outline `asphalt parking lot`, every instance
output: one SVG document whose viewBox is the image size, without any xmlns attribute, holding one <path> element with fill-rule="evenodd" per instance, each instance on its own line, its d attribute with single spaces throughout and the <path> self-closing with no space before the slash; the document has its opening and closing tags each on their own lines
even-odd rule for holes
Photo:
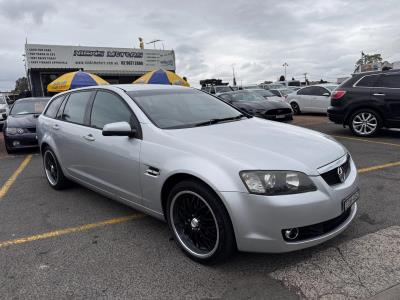
<svg viewBox="0 0 400 300">
<path fill-rule="evenodd" d="M 76 185 L 62 192 L 53 191 L 47 183 L 42 170 L 40 155 L 36 152 L 26 152 L 11 156 L 6 155 L 1 134 L 0 136 L 0 298 L 77 298 L 166 299 L 283 299 L 309 298 L 314 299 L 351 299 L 375 297 L 386 299 L 398 290 L 396 285 L 400 283 L 400 197 L 398 192 L 400 176 L 400 131 L 385 131 L 377 137 L 369 139 L 356 138 L 340 126 L 329 123 L 325 116 L 315 115 L 295 117 L 293 124 L 320 131 L 331 135 L 348 148 L 356 163 L 360 174 L 361 197 L 357 217 L 345 233 L 321 246 L 286 254 L 263 254 L 239 253 L 230 261 L 222 265 L 204 266 L 195 263 L 183 255 L 172 240 L 166 224 Z"/>
</svg>

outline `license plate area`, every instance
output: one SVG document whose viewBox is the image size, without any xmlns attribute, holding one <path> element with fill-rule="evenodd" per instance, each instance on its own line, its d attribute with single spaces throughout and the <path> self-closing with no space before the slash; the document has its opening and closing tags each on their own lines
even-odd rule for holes
<svg viewBox="0 0 400 300">
<path fill-rule="evenodd" d="M 342 201 L 342 210 L 343 212 L 350 208 L 360 197 L 360 192 L 358 188 L 356 191 L 355 191 L 350 195 L 344 199 Z"/>
<path fill-rule="evenodd" d="M 284 115 L 276 115 L 276 119 L 282 119 L 286 117 L 286 115 L 282 114 Z"/>
</svg>

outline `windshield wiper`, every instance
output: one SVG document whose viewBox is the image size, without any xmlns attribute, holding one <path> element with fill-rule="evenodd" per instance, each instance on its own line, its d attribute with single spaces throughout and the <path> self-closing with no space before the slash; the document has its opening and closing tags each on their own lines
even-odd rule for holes
<svg viewBox="0 0 400 300">
<path fill-rule="evenodd" d="M 242 114 L 239 115 L 235 117 L 220 118 L 210 119 L 210 120 L 198 123 L 197 122 L 194 126 L 196 127 L 210 125 L 219 123 L 227 121 L 231 121 L 238 120 L 244 117 L 248 117 L 246 115 Z"/>
</svg>

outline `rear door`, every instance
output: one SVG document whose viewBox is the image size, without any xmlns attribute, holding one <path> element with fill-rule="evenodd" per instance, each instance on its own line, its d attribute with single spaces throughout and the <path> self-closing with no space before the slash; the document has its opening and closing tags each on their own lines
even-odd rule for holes
<svg viewBox="0 0 400 300">
<path fill-rule="evenodd" d="M 141 203 L 140 174 L 140 162 L 141 134 L 139 122 L 125 101 L 116 93 L 109 91 L 99 90 L 96 94 L 90 109 L 89 127 L 85 127 L 82 133 L 84 138 L 82 150 L 82 156 L 85 157 L 85 180 L 100 189 L 126 200 L 136 203 Z M 102 136 L 102 130 L 105 124 L 127 121 L 132 127 L 137 129 L 138 134 L 134 139 L 126 136 Z"/>
<path fill-rule="evenodd" d="M 381 98 L 384 102 L 385 109 L 388 126 L 400 126 L 400 73 L 394 73 L 392 74 L 389 73 L 381 75 L 377 83 L 377 87 L 372 94 L 374 98 Z"/>
<path fill-rule="evenodd" d="M 93 94 L 92 90 L 86 90 L 84 91 L 72 92 L 62 105 L 58 118 L 59 120 L 55 121 L 52 127 L 54 131 L 53 137 L 56 143 L 60 162 L 69 175 L 81 180 L 85 178 L 87 166 L 86 164 L 88 157 L 83 154 L 84 137 L 85 128 L 87 128 L 87 109 Z"/>
</svg>

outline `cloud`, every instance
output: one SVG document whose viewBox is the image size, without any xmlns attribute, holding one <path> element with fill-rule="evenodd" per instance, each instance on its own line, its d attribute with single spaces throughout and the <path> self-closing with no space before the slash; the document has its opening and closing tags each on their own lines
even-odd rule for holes
<svg viewBox="0 0 400 300">
<path fill-rule="evenodd" d="M 324 1 L 302 0 L 272 1 L 265 0 L 251 1 L 240 0 L 200 1 L 156 0 L 145 2 L 137 0 L 110 1 L 106 0 L 66 1 L 61 3 L 47 0 L 0 0 L 0 38 L 2 42 L 0 48 L 1 81 L 13 82 L 25 72 L 21 58 L 25 36 L 32 43 L 126 47 L 138 46 L 137 37 L 141 36 L 147 42 L 155 38 L 163 40 L 165 49 L 175 49 L 177 73 L 187 77 L 192 84 L 197 85 L 200 79 L 218 77 L 231 82 L 233 65 L 239 82 L 256 83 L 266 80 L 276 80 L 283 72 L 282 63 L 289 63 L 287 70 L 288 77 L 302 78 L 306 71 L 310 79 L 317 80 L 321 78 L 334 81 L 338 77 L 347 76 L 353 71 L 355 62 L 359 57 L 362 50 L 367 53 L 381 53 L 384 59 L 399 60 L 400 38 L 398 31 L 400 20 L 397 16 L 398 1 L 392 0 L 383 1 L 367 0 L 334 0 Z"/>
<path fill-rule="evenodd" d="M 19 22 L 25 20 L 30 20 L 37 24 L 42 24 L 44 19 L 45 15 L 50 13 L 50 12 L 54 11 L 53 1 L 37 0 L 30 1 L 18 0 L 8 1 L 10 0 L 4 0 L 0 2 L 0 14 L 4 15 L 9 20 L 13 22 Z"/>
</svg>

